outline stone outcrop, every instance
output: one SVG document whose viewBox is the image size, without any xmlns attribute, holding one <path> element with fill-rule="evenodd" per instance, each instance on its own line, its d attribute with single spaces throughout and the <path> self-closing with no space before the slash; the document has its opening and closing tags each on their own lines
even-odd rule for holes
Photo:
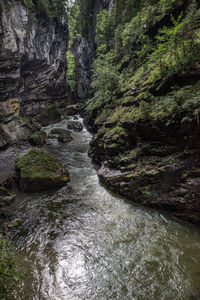
<svg viewBox="0 0 200 300">
<path fill-rule="evenodd" d="M 6 101 L 0 102 L 0 149 L 4 148 L 11 144 L 15 143 L 18 140 L 25 138 L 26 134 L 24 130 L 23 129 L 23 125 L 20 119 L 18 119 L 19 115 L 19 103 L 17 98 L 13 98 L 11 99 L 7 99 Z"/>
<path fill-rule="evenodd" d="M 31 192 L 35 192 L 39 191 L 52 189 L 61 187 L 65 185 L 69 182 L 69 174 L 66 168 L 61 165 L 59 161 L 46 152 L 37 149 L 33 149 L 24 156 L 16 160 L 16 168 L 17 178 L 19 182 L 20 189 L 24 191 Z"/>
<path fill-rule="evenodd" d="M 65 96 L 67 91 L 66 80 L 66 67 L 67 31 L 66 26 L 55 20 L 51 20 L 48 16 L 36 9 L 30 11 L 18 1 L 10 0 L 1 0 L 0 25 L 0 97 L 1 101 L 6 99 L 8 93 L 12 93 L 12 96 L 18 96 L 20 100 L 21 106 L 25 105 L 32 100 L 57 98 Z"/>
<path fill-rule="evenodd" d="M 40 126 L 33 118 L 27 118 L 27 114 L 32 117 L 41 112 L 41 108 L 57 103 L 64 105 L 67 101 L 68 88 L 66 81 L 66 72 L 67 66 L 66 57 L 66 53 L 68 41 L 68 32 L 67 25 L 56 19 L 52 19 L 46 14 L 35 7 L 33 9 L 29 9 L 23 5 L 23 1 L 11 0 L 0 0 L 0 151 L 4 150 L 4 152 L 0 152 L 1 159 L 0 170 L 0 184 L 10 179 L 14 173 L 14 168 L 13 163 L 17 156 L 28 148 L 27 137 L 33 133 L 40 130 Z M 61 120 L 60 114 L 54 110 L 54 121 Z"/>
<path fill-rule="evenodd" d="M 127 121 L 121 124 L 124 128 L 113 131 L 109 129 L 115 124 L 111 124 L 104 123 L 104 130 L 99 130 L 99 133 L 95 134 L 91 144 L 90 154 L 95 161 L 102 165 L 98 173 L 100 181 L 113 191 L 122 195 L 134 201 L 148 206 L 167 209 L 174 215 L 189 221 L 200 224 L 200 129 L 198 121 L 200 114 L 193 119 L 184 117 L 179 123 L 176 115 L 177 124 L 168 126 L 155 121 L 150 123 L 146 120 L 141 120 L 137 122 Z"/>
</svg>

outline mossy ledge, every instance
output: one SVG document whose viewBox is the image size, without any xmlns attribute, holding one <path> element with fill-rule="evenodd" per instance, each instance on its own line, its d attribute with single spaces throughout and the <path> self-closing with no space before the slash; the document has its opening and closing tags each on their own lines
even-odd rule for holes
<svg viewBox="0 0 200 300">
<path fill-rule="evenodd" d="M 44 190 L 48 190 L 61 187 L 65 185 L 69 182 L 69 174 L 67 169 L 61 165 L 59 161 L 50 155 L 48 153 L 38 149 L 32 149 L 27 154 L 20 158 L 16 159 L 16 171 L 19 184 L 21 190 L 29 192 L 36 192 Z"/>
</svg>

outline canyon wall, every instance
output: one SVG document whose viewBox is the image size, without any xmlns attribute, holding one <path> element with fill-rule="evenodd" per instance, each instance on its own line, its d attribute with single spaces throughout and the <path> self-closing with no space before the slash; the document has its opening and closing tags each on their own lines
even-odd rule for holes
<svg viewBox="0 0 200 300">
<path fill-rule="evenodd" d="M 26 101 L 42 99 L 50 99 L 63 97 L 67 94 L 66 77 L 66 70 L 67 66 L 66 61 L 67 39 L 67 28 L 65 24 L 60 23 L 55 19 L 50 19 L 45 13 L 35 9 L 30 10 L 25 7 L 18 1 L 13 1 L 1 0 L 0 27 L 0 100 L 6 100 L 8 92 L 18 98 L 23 105 Z"/>
</svg>

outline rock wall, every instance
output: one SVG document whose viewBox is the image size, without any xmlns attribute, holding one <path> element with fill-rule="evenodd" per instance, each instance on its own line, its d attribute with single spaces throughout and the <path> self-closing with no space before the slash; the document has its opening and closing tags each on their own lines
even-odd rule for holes
<svg viewBox="0 0 200 300">
<path fill-rule="evenodd" d="M 22 6 L 19 1 L 7 0 L 1 0 L 0 33 L 0 97 L 1 101 L 7 99 L 7 93 L 12 93 L 12 96 L 18 97 L 22 106 L 28 101 L 32 100 L 57 98 L 65 96 L 67 92 L 66 79 L 66 68 L 67 30 L 66 26 L 59 23 L 55 20 L 52 20 L 43 13 L 37 10 L 33 10 L 29 11 L 26 7 Z"/>
<path fill-rule="evenodd" d="M 113 8 L 113 4 L 114 4 L 113 0 L 96 0 L 93 2 L 92 13 L 91 11 L 92 17 L 92 29 L 88 37 L 82 37 L 75 39 L 72 47 L 72 51 L 75 57 L 76 68 L 77 88 L 77 94 L 78 98 L 83 100 L 87 98 L 89 94 L 91 81 L 92 69 L 92 63 L 95 56 L 95 39 L 96 21 L 96 17 L 98 13 L 101 9 L 107 9 L 111 12 Z"/>
<path fill-rule="evenodd" d="M 66 25 L 51 19 L 44 13 L 35 8 L 30 10 L 22 5 L 22 1 L 14 0 L 0 0 L 0 161 L 0 184 L 13 176 L 14 172 L 14 160 L 26 149 L 30 147 L 27 142 L 27 137 L 30 133 L 38 130 L 40 126 L 34 120 L 27 118 L 21 118 L 20 112 L 33 116 L 36 115 L 45 104 L 54 102 L 63 99 L 61 102 L 65 100 L 69 93 L 66 81 L 66 71 L 67 67 L 66 56 L 66 52 L 68 44 L 68 30 Z"/>
<path fill-rule="evenodd" d="M 86 111 L 87 124 L 94 134 L 90 147 L 90 154 L 93 160 L 102 166 L 98 173 L 100 181 L 111 190 L 136 202 L 153 207 L 166 209 L 174 215 L 200 225 L 200 95 L 199 61 L 194 65 L 182 66 L 182 72 L 172 69 L 168 74 L 167 69 L 158 76 L 157 61 L 149 63 L 152 69 L 156 70 L 154 79 L 151 71 L 146 63 L 147 55 L 143 55 L 143 61 L 134 51 L 139 45 L 138 39 L 141 35 L 142 30 L 146 30 L 147 24 L 130 22 L 123 24 L 120 13 L 123 15 L 122 7 L 125 2 L 120 0 L 118 9 L 119 17 L 117 31 L 113 31 L 113 38 L 117 32 L 119 38 L 124 32 L 124 27 L 128 32 L 126 37 L 131 42 L 124 45 L 116 39 L 112 41 L 114 45 L 113 49 L 118 49 L 115 54 L 115 58 L 110 64 L 110 68 L 117 63 L 115 75 L 117 79 L 113 79 L 115 85 L 111 87 L 112 97 L 106 99 L 106 90 L 101 88 L 108 78 L 96 88 L 97 96 L 87 102 Z M 147 34 L 149 38 L 155 37 L 163 26 L 169 26 L 170 15 L 167 9 L 164 17 L 161 12 L 160 18 L 155 19 L 155 23 L 150 23 Z M 174 14 L 186 11 L 188 1 L 173 2 L 177 5 L 170 8 Z M 143 12 L 157 11 L 157 4 L 149 6 L 145 4 Z M 149 39 L 147 44 L 141 39 L 141 49 L 149 46 Z M 101 54 L 98 58 L 109 63 Z M 149 13 L 149 20 L 153 20 L 153 14 Z M 186 42 L 184 36 L 182 42 Z M 141 67 L 143 63 L 144 73 Z M 126 29 L 130 26 L 130 30 Z M 125 60 L 129 57 L 129 61 Z"/>
</svg>

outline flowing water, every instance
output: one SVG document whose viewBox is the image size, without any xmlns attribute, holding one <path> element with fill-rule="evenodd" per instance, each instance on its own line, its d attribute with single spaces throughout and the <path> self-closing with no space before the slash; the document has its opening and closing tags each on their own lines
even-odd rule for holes
<svg viewBox="0 0 200 300">
<path fill-rule="evenodd" d="M 18 192 L 17 201 L 17 210 L 19 215 L 23 216 L 24 222 L 16 236 L 19 258 L 25 273 L 25 299 L 56 300 L 123 300 L 190 299 L 199 299 L 200 291 L 200 229 L 172 218 L 163 212 L 142 207 L 112 194 L 99 184 L 96 167 L 92 163 L 87 153 L 92 135 L 85 129 L 78 133 L 72 132 L 74 140 L 67 144 L 61 144 L 52 139 L 46 147 L 50 153 L 54 154 L 69 170 L 71 179 L 69 186 L 57 191 L 46 192 L 37 194 L 25 194 Z M 63 120 L 61 123 L 49 126 L 45 129 L 48 133 L 53 128 L 67 128 L 67 120 Z"/>
</svg>

